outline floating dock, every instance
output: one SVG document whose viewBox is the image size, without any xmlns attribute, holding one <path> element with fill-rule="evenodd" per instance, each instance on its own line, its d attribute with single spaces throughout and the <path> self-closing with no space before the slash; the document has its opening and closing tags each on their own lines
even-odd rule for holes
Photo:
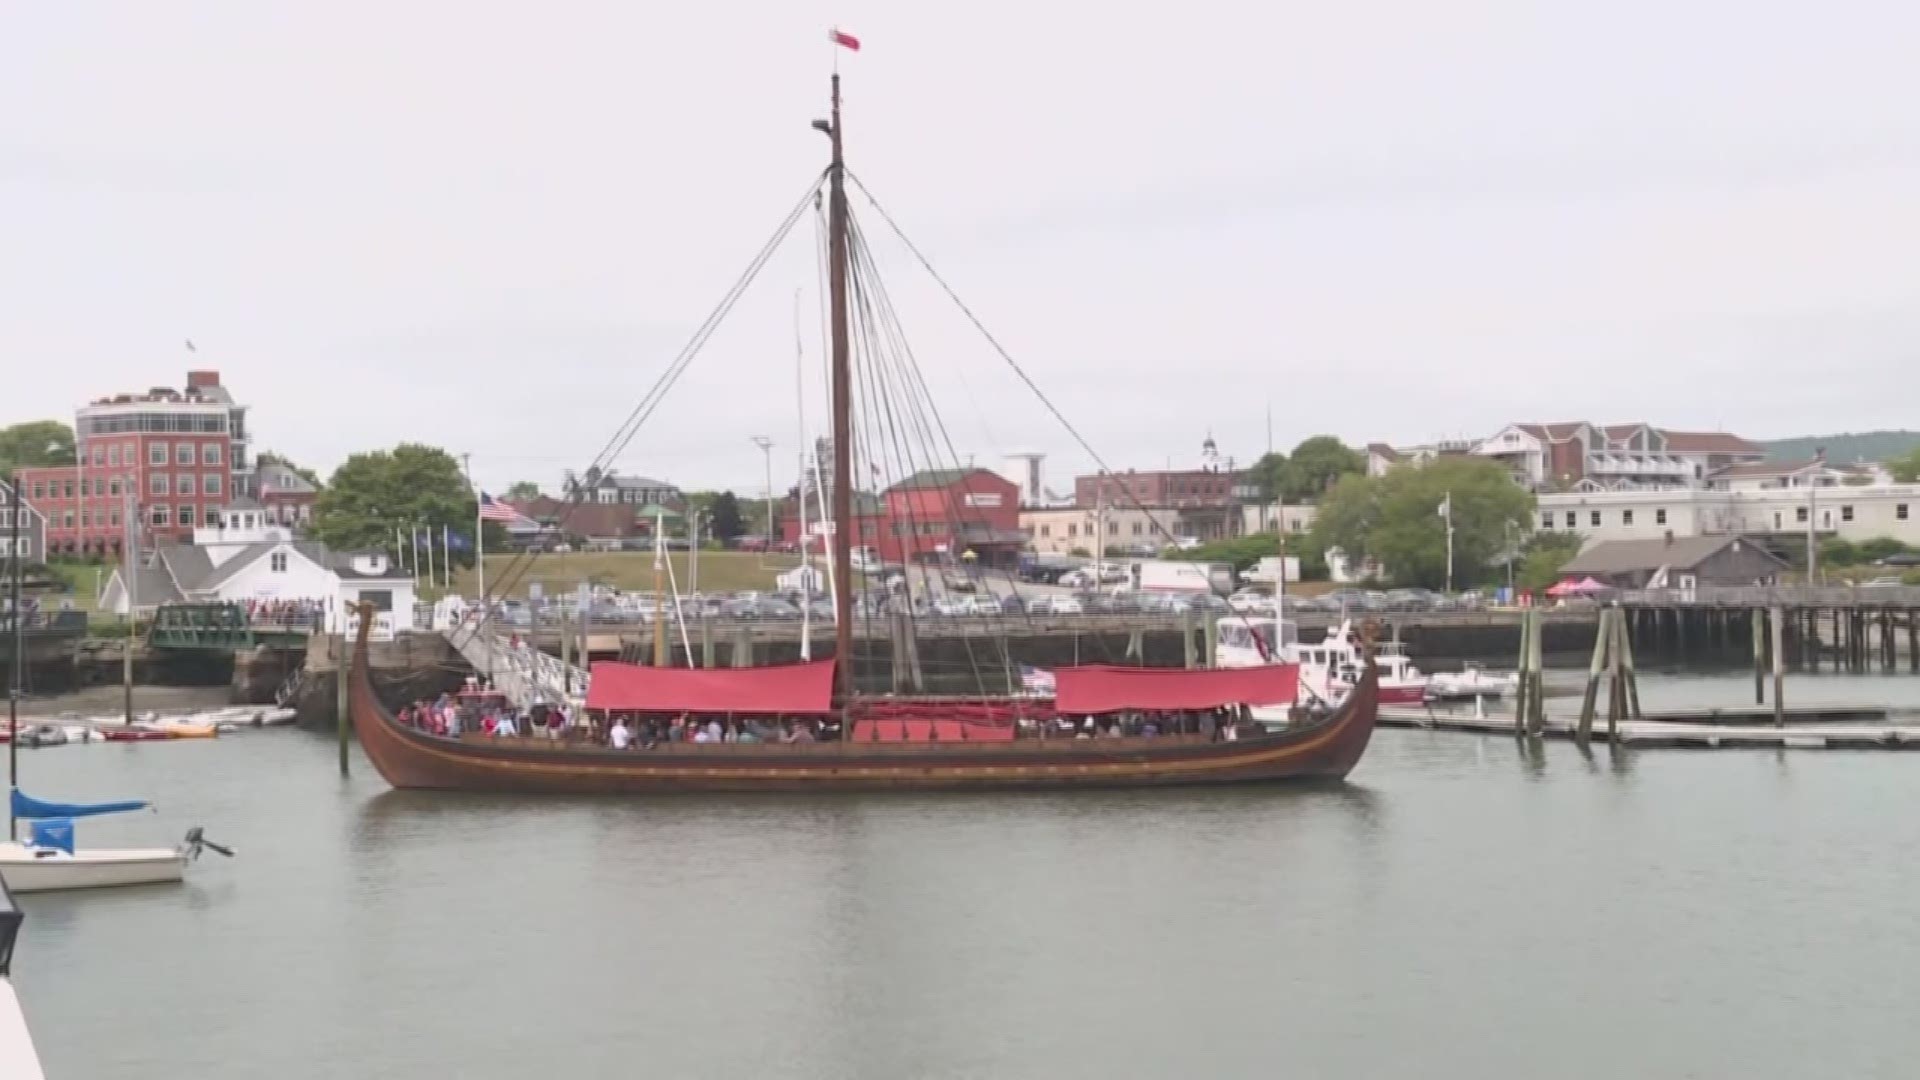
<svg viewBox="0 0 1920 1080">
<path fill-rule="evenodd" d="M 1787 709 L 1785 725 L 1774 727 L 1771 708 L 1740 708 L 1662 712 L 1639 720 L 1619 721 L 1620 742 L 1633 747 L 1695 749 L 1756 749 L 1920 750 L 1920 719 L 1903 722 L 1890 719 L 1889 709 L 1874 707 L 1816 706 Z M 1466 732 L 1514 737 L 1517 725 L 1511 711 L 1488 710 L 1485 716 L 1466 711 L 1384 706 L 1379 715 L 1380 726 Z M 1573 739 L 1576 717 L 1548 715 L 1542 733 L 1546 738 Z M 1593 740 L 1608 741 L 1604 717 L 1594 725 Z"/>
</svg>

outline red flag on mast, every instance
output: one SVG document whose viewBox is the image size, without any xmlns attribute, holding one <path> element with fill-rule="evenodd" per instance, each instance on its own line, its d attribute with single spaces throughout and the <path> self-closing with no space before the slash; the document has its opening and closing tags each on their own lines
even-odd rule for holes
<svg viewBox="0 0 1920 1080">
<path fill-rule="evenodd" d="M 829 37 L 831 42 L 852 51 L 859 51 L 861 44 L 859 38 L 835 28 L 829 31 Z"/>
</svg>

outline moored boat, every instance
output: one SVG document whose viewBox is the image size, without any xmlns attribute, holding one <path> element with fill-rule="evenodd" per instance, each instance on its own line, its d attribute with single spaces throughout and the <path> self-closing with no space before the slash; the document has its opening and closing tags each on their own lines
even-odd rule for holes
<svg viewBox="0 0 1920 1080">
<path fill-rule="evenodd" d="M 187 864 L 197 859 L 204 848 L 231 856 L 233 851 L 205 839 L 200 828 L 190 829 L 181 844 L 168 848 L 80 848 L 74 844 L 74 819 L 146 809 L 149 804 L 139 800 L 92 804 L 48 803 L 29 797 L 15 788 L 10 793 L 10 817 L 30 823 L 29 837 L 0 842 L 0 878 L 15 894 L 176 882 L 183 879 Z"/>
<path fill-rule="evenodd" d="M 1344 778 L 1368 748 L 1379 702 L 1379 671 L 1362 646 L 1340 705 L 1266 725 L 1246 721 L 1248 710 L 1293 705 L 1299 693 L 1300 667 L 1283 661 L 1238 670 L 1079 666 L 1056 669 L 1052 703 L 1014 692 L 1011 659 L 968 665 L 977 691 L 933 695 L 915 656 L 913 574 L 859 605 L 870 637 L 891 636 L 888 672 L 856 679 L 853 543 L 874 530 L 853 520 L 856 480 L 898 478 L 888 492 L 900 516 L 890 535 L 914 538 L 920 588 L 992 597 L 974 573 L 978 553 L 962 544 L 938 544 L 911 519 L 943 507 L 941 490 L 961 507 L 1001 507 L 1001 499 L 926 485 L 961 469 L 930 415 L 932 406 L 877 277 L 877 262 L 849 218 L 839 75 L 833 75 L 830 119 L 813 122 L 831 141 L 830 163 L 767 246 L 772 250 L 810 204 L 824 209 L 832 473 L 827 527 L 833 604 L 833 660 L 733 669 L 672 667 L 667 605 L 658 603 L 653 665 L 593 664 L 585 705 L 602 714 L 691 720 L 669 730 L 730 725 L 740 716 L 769 721 L 786 736 L 774 742 L 751 730 L 747 739 L 559 739 L 473 733 L 445 734 L 399 721 L 377 694 L 369 669 L 370 606 L 359 611 L 348 686 L 350 720 L 373 766 L 395 787 L 576 793 L 930 790 L 1193 785 Z M 856 430 L 849 416 L 856 397 L 872 412 L 918 418 L 885 438 Z M 1003 560 L 1018 531 L 964 523 L 953 532 L 997 547 Z M 603 471 L 632 437 L 632 420 L 588 473 Z M 697 344 L 675 363 L 658 394 L 683 370 Z M 865 374 L 856 391 L 852 356 L 859 352 Z M 989 686 L 982 669 L 991 668 L 1006 681 Z M 850 316 L 850 296 L 859 298 L 858 327 Z M 892 694 L 872 692 L 890 679 Z"/>
</svg>

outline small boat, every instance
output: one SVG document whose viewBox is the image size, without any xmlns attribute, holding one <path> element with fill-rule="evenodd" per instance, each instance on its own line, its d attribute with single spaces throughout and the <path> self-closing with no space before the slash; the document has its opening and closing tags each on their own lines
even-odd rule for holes
<svg viewBox="0 0 1920 1080">
<path fill-rule="evenodd" d="M 219 733 L 219 725 L 211 723 L 172 721 L 162 721 L 153 726 L 168 739 L 202 739 L 215 738 Z"/>
<path fill-rule="evenodd" d="M 23 893 L 176 882 L 184 878 L 185 867 L 209 849 L 230 857 L 233 850 L 205 839 L 202 828 L 191 828 L 180 845 L 169 848 L 88 849 L 74 846 L 74 818 L 146 809 L 149 804 L 142 800 L 94 804 L 47 803 L 27 796 L 16 788 L 10 793 L 13 817 L 30 822 L 29 838 L 0 843 L 0 879 L 12 892 Z"/>
<path fill-rule="evenodd" d="M 18 741 L 22 747 L 39 748 L 65 745 L 71 740 L 65 728 L 54 724 L 23 725 L 19 733 Z"/>
<path fill-rule="evenodd" d="M 1441 701 L 1456 701 L 1483 698 L 1497 699 L 1517 689 L 1519 680 L 1518 673 L 1490 674 L 1478 663 L 1467 663 L 1459 673 L 1436 673 L 1430 677 L 1427 693 L 1428 700 Z"/>
<path fill-rule="evenodd" d="M 1290 620 L 1261 616 L 1237 615 L 1218 619 L 1216 666 L 1224 668 L 1254 667 L 1273 663 L 1298 664 L 1301 704 L 1315 708 L 1336 706 L 1352 692 L 1367 666 L 1369 646 L 1348 620 L 1327 631 L 1324 640 L 1312 644 L 1301 642 L 1297 625 Z M 1429 680 L 1404 653 L 1398 643 L 1372 644 L 1372 663 L 1378 668 L 1378 702 L 1385 705 L 1410 705 L 1424 702 Z M 1278 714 L 1272 709 L 1254 709 L 1255 719 L 1270 723 Z"/>
<path fill-rule="evenodd" d="M 171 738 L 166 732 L 147 728 L 118 726 L 96 728 L 97 733 L 104 741 L 115 742 L 166 741 Z"/>
</svg>

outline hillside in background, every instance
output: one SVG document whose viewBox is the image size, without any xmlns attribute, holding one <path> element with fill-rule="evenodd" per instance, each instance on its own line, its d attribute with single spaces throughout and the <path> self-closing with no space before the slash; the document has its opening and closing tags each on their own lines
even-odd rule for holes
<svg viewBox="0 0 1920 1080">
<path fill-rule="evenodd" d="M 1770 460 L 1783 461 L 1806 460 L 1812 458 L 1817 449 L 1824 447 L 1829 461 L 1837 463 L 1851 463 L 1859 460 L 1882 461 L 1907 454 L 1920 446 L 1920 431 L 1897 430 L 1796 437 L 1762 442 Z"/>
</svg>

